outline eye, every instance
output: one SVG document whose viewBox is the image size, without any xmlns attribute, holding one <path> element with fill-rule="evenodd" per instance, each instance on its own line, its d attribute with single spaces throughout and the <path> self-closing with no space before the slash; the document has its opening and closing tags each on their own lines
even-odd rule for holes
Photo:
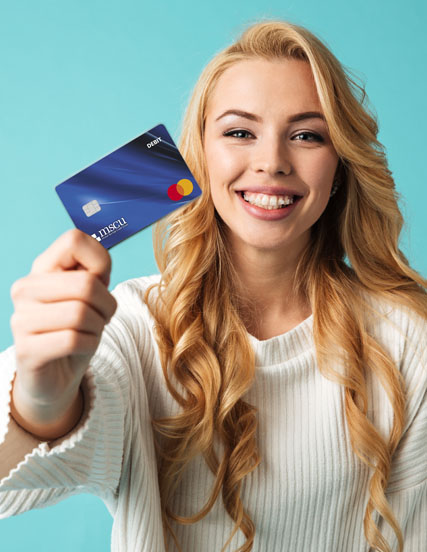
<svg viewBox="0 0 427 552">
<path fill-rule="evenodd" d="M 240 129 L 237 129 L 235 130 L 228 131 L 223 133 L 224 136 L 236 137 L 236 139 L 239 136 L 234 136 L 237 134 L 244 134 L 254 136 L 248 131 Z M 246 139 L 248 137 L 239 137 L 240 138 Z"/>
<path fill-rule="evenodd" d="M 294 139 L 302 136 L 309 137 L 312 139 L 306 139 L 298 140 L 296 141 L 312 142 L 310 141 L 324 142 L 324 140 L 321 136 L 311 132 L 302 132 L 292 137 L 293 141 Z"/>
<path fill-rule="evenodd" d="M 307 142 L 324 142 L 324 139 L 319 135 L 308 131 L 306 132 L 301 132 L 293 137 L 292 140 Z M 223 133 L 224 136 L 229 137 L 237 138 L 245 140 L 249 138 L 249 135 L 253 137 L 252 133 L 248 131 L 241 129 L 234 129 L 236 130 L 231 130 Z M 302 139 L 298 137 L 303 137 Z"/>
</svg>

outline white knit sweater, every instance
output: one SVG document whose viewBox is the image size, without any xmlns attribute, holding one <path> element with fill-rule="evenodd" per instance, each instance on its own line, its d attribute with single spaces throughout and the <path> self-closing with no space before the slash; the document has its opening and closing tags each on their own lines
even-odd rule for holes
<svg viewBox="0 0 427 552">
<path fill-rule="evenodd" d="M 112 537 L 112 552 L 164 552 L 155 452 L 150 419 L 178 412 L 177 405 L 169 394 L 164 381 L 152 328 L 153 322 L 142 300 L 144 288 L 160 277 L 156 275 L 128 280 L 112 290 L 120 306 L 103 332 L 102 339 L 83 380 L 85 411 L 78 427 L 59 441 L 40 443 L 16 424 L 9 414 L 10 389 L 15 369 L 14 346 L 0 353 L 0 518 L 55 503 L 76 493 L 93 493 L 103 500 L 114 518 Z M 244 398 L 259 409 L 258 440 L 262 462 L 244 481 L 242 488 L 243 503 L 254 522 L 256 530 L 253 552 L 369 552 L 363 530 L 363 519 L 369 494 L 368 486 L 370 471 L 352 451 L 345 419 L 342 387 L 322 376 L 317 369 L 312 333 L 313 314 L 295 328 L 281 335 L 262 341 L 248 335 L 256 353 L 256 381 Z M 406 309 L 382 307 L 386 317 L 374 325 L 371 331 L 397 362 L 408 389 L 408 406 L 403 438 L 394 456 L 387 497 L 404 534 L 404 552 L 427 552 L 427 397 L 426 322 Z M 183 552 L 220 552 L 233 529 L 233 523 L 219 499 L 210 513 L 198 523 L 186 526 L 173 524 Z M 175 495 L 172 511 L 185 517 L 197 513 L 209 498 L 214 478 L 202 457 L 193 461 Z M 392 408 L 380 384 L 370 377 L 369 417 L 385 438 L 392 422 Z M 380 527 L 393 552 L 398 550 L 393 530 L 381 520 Z M 243 532 L 237 531 L 228 550 L 234 551 L 245 542 Z"/>
</svg>

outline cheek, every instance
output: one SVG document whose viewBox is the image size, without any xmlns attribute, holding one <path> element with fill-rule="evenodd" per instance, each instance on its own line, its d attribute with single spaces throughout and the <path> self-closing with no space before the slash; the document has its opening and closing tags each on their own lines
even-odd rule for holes
<svg viewBox="0 0 427 552">
<path fill-rule="evenodd" d="M 305 181 L 310 184 L 311 191 L 317 194 L 322 194 L 328 192 L 332 182 L 338 163 L 338 157 L 335 155 L 328 154 L 330 155 L 321 155 L 316 159 L 312 159 L 312 163 L 305 165 Z"/>
<path fill-rule="evenodd" d="M 205 153 L 209 174 L 216 179 L 220 179 L 224 181 L 229 181 L 236 177 L 236 172 L 238 172 L 243 163 L 242 157 L 239 153 L 230 149 L 226 143 L 220 140 L 207 140 L 205 147 Z"/>
</svg>

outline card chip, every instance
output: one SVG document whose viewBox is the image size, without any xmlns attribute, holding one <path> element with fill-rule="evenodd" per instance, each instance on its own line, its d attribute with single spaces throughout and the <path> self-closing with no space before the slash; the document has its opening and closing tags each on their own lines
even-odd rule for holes
<svg viewBox="0 0 427 552">
<path fill-rule="evenodd" d="M 89 202 L 82 206 L 82 208 L 87 217 L 89 217 L 93 215 L 101 210 L 101 208 L 97 200 L 96 199 Z"/>
</svg>

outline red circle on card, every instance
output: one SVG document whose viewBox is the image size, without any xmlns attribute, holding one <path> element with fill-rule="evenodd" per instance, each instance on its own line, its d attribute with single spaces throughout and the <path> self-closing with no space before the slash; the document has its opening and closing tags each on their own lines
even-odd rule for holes
<svg viewBox="0 0 427 552">
<path fill-rule="evenodd" d="M 183 198 L 183 194 L 180 193 L 177 188 L 177 184 L 174 184 L 169 187 L 167 192 L 170 199 L 174 201 L 178 201 Z"/>
</svg>

